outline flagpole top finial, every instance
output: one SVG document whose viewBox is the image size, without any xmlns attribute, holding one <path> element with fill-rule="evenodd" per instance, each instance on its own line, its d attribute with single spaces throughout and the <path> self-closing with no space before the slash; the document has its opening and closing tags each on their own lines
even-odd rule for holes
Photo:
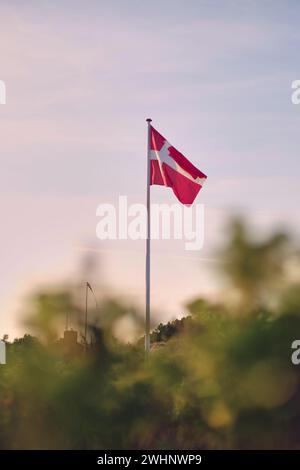
<svg viewBox="0 0 300 470">
<path fill-rule="evenodd" d="M 152 119 L 151 118 L 147 118 L 146 121 L 148 122 L 152 122 Z"/>
</svg>

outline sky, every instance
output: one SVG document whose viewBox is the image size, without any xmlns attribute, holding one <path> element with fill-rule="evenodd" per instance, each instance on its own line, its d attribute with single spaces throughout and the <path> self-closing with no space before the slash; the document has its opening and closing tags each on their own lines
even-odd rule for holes
<svg viewBox="0 0 300 470">
<path fill-rule="evenodd" d="M 99 241 L 96 237 L 96 207 L 102 203 L 116 203 L 119 195 L 127 195 L 130 202 L 145 203 L 146 167 L 146 118 L 151 117 L 156 128 L 209 177 L 197 200 L 205 205 L 205 248 L 199 253 L 185 251 L 182 241 L 154 241 L 152 245 L 152 301 L 154 318 L 170 319 L 183 315 L 187 301 L 200 294 L 214 296 L 217 289 L 215 247 L 222 243 L 225 221 L 234 213 L 244 213 L 258 234 L 285 227 L 298 235 L 300 228 L 298 203 L 300 182 L 299 143 L 300 106 L 291 103 L 291 82 L 299 78 L 300 4 L 296 1 L 147 1 L 3 1 L 0 5 L 0 79 L 6 83 L 6 105 L 0 105 L 0 185 L 1 235 L 0 335 L 7 333 L 14 336 L 25 331 L 21 324 L 24 301 L 37 288 L 79 279 L 83 258 L 93 255 L 100 269 L 87 275 L 97 289 L 100 285 L 143 307 L 145 247 L 142 241 Z M 151 189 L 153 202 L 173 204 L 175 200 L 171 190 L 155 187 Z"/>
</svg>

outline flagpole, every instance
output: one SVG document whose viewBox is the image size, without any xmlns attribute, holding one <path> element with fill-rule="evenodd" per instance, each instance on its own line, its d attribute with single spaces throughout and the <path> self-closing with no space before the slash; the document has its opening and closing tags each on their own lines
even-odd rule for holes
<svg viewBox="0 0 300 470">
<path fill-rule="evenodd" d="M 88 284 L 86 281 L 86 288 L 85 309 L 85 346 L 87 350 L 87 326 L 88 308 Z"/>
<path fill-rule="evenodd" d="M 147 154 L 147 227 L 146 250 L 146 307 L 145 330 L 145 351 L 147 357 L 150 351 L 150 247 L 151 235 L 151 231 L 150 202 L 150 153 L 151 127 L 151 123 L 152 119 L 148 118 L 146 120 L 148 124 Z"/>
</svg>

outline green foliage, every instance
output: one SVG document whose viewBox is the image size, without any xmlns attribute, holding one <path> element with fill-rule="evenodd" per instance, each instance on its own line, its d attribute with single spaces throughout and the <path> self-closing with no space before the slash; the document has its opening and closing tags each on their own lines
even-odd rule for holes
<svg viewBox="0 0 300 470">
<path fill-rule="evenodd" d="M 180 320 L 177 319 L 171 322 L 169 322 L 165 325 L 161 323 L 158 326 L 151 334 L 151 342 L 154 343 L 164 342 L 168 340 L 173 336 L 178 334 L 184 330 L 182 329 L 187 327 L 187 323 L 189 320 L 189 318 L 184 318 Z"/>
<path fill-rule="evenodd" d="M 298 433 L 300 418 L 300 385 L 298 368 L 291 363 L 291 344 L 300 331 L 300 308 L 299 283 L 288 284 L 279 294 L 277 284 L 283 273 L 283 246 L 287 244 L 287 238 L 274 236 L 262 243 L 250 241 L 245 228 L 241 225 L 235 227 L 227 246 L 225 267 L 227 276 L 241 293 L 243 300 L 242 315 L 233 315 L 228 307 L 199 298 L 188 304 L 189 316 L 157 327 L 152 334 L 153 351 L 145 361 L 142 341 L 126 343 L 115 332 L 129 331 L 126 325 L 136 324 L 136 331 L 140 331 L 141 321 L 137 310 L 115 299 L 105 299 L 88 330 L 93 341 L 89 348 L 79 348 L 77 353 L 67 357 L 57 344 L 57 326 L 66 309 L 77 309 L 72 300 L 72 292 L 40 294 L 33 299 L 32 314 L 28 321 L 40 337 L 26 336 L 8 344 L 7 366 L 0 366 L 0 449 L 150 449 L 287 448 L 296 449 L 300 447 Z M 280 295 L 275 307 L 262 302 L 267 291 L 269 296 Z M 250 294 L 255 297 L 248 306 Z"/>
<path fill-rule="evenodd" d="M 290 361 L 290 346 L 295 331 L 300 331 L 300 315 L 273 316 L 269 313 L 236 319 L 220 311 L 209 316 L 199 310 L 188 322 L 183 321 L 179 331 L 167 341 L 164 348 L 152 352 L 150 359 L 145 362 L 142 349 L 103 338 L 99 329 L 95 331 L 96 339 L 92 349 L 66 362 L 51 345 L 43 345 L 35 338 L 27 336 L 8 345 L 8 365 L 1 369 L 0 382 L 0 435 L 2 448 L 99 448 L 239 448 L 298 447 L 295 430 L 300 416 L 298 403 L 300 391 L 297 368 Z"/>
<path fill-rule="evenodd" d="M 276 290 L 282 282 L 284 274 L 285 261 L 287 257 L 289 245 L 289 239 L 287 235 L 283 233 L 275 233 L 265 240 L 258 240 L 254 235 L 250 233 L 245 224 L 241 219 L 238 218 L 231 221 L 228 228 L 229 234 L 228 241 L 221 253 L 223 260 L 223 273 L 228 280 L 230 284 L 236 291 L 238 302 L 238 309 L 246 311 L 267 304 L 270 300 L 270 288 L 275 298 Z"/>
</svg>

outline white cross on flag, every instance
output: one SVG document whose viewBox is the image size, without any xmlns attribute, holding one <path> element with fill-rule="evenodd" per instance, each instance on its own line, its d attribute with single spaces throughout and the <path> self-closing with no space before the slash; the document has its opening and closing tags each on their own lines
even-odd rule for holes
<svg viewBox="0 0 300 470">
<path fill-rule="evenodd" d="M 150 126 L 150 185 L 160 185 L 172 188 L 174 193 L 180 202 L 187 205 L 191 205 L 194 201 L 198 193 L 202 187 L 206 179 L 206 175 L 199 170 L 166 140 L 163 136 L 159 134 L 157 130 Z"/>
</svg>

